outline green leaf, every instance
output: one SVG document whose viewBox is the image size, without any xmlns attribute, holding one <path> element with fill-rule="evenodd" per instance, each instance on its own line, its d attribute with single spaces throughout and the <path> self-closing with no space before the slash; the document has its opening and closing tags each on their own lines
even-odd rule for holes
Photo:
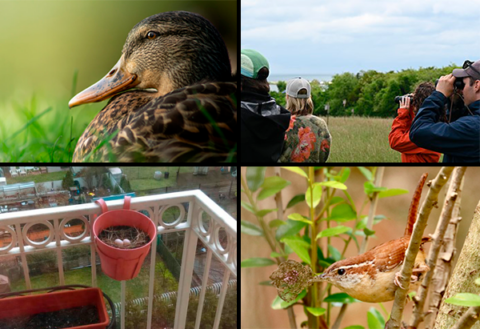
<svg viewBox="0 0 480 329">
<path fill-rule="evenodd" d="M 310 307 L 306 307 L 307 311 L 317 317 L 323 315 L 326 311 L 326 309 L 318 307 L 319 308 Z"/>
<path fill-rule="evenodd" d="M 364 189 L 365 193 L 369 195 L 375 192 L 380 192 L 385 191 L 388 189 L 385 187 L 376 187 L 372 182 L 368 181 L 364 183 Z"/>
<path fill-rule="evenodd" d="M 278 219 L 276 219 L 269 222 L 269 227 L 271 228 L 275 228 L 286 224 L 286 222 Z"/>
<path fill-rule="evenodd" d="M 366 237 L 367 236 L 371 236 L 375 234 L 375 231 L 373 230 L 371 230 L 365 227 L 363 230 L 363 231 Z"/>
<path fill-rule="evenodd" d="M 345 182 L 349 177 L 351 170 L 349 167 L 344 167 L 343 169 L 342 167 L 341 175 L 339 179 L 339 180 L 341 183 L 345 183 Z"/>
<path fill-rule="evenodd" d="M 241 231 L 242 233 L 254 236 L 261 236 L 264 234 L 263 233 L 262 229 L 258 226 L 252 223 L 242 220 L 241 221 Z"/>
<path fill-rule="evenodd" d="M 306 173 L 299 167 L 282 167 L 282 168 L 296 173 L 308 179 L 308 177 Z"/>
<path fill-rule="evenodd" d="M 287 308 L 295 303 L 299 300 L 305 297 L 307 293 L 308 292 L 304 289 L 297 297 L 296 299 L 290 302 L 283 301 L 279 296 L 276 296 L 276 297 L 272 303 L 271 308 L 276 310 L 281 309 Z"/>
<path fill-rule="evenodd" d="M 284 237 L 294 236 L 295 235 L 301 231 L 307 224 L 306 223 L 292 220 L 287 220 L 285 225 L 280 226 L 277 230 L 276 235 L 276 239 L 279 241 Z"/>
<path fill-rule="evenodd" d="M 356 299 L 352 297 L 345 293 L 337 293 L 329 296 L 324 299 L 324 302 L 328 302 L 332 303 L 335 302 L 344 304 L 345 303 L 353 303 L 357 301 Z"/>
<path fill-rule="evenodd" d="M 475 294 L 469 293 L 459 293 L 445 300 L 446 303 L 449 303 L 454 305 L 463 306 L 480 306 L 480 296 Z"/>
<path fill-rule="evenodd" d="M 333 205 L 338 203 L 345 202 L 345 201 L 342 197 L 336 196 L 334 196 L 330 201 L 329 205 Z"/>
<path fill-rule="evenodd" d="M 285 237 L 280 241 L 288 245 L 300 258 L 300 259 L 308 264 L 311 264 L 310 254 L 309 256 L 308 250 L 310 246 L 306 241 L 299 237 L 294 236 L 290 237 Z"/>
<path fill-rule="evenodd" d="M 480 285 L 480 278 L 477 278 L 475 281 L 475 283 L 476 285 Z"/>
<path fill-rule="evenodd" d="M 331 256 L 335 261 L 337 261 L 341 259 L 341 254 L 338 249 L 330 245 L 328 245 L 328 249 Z"/>
<path fill-rule="evenodd" d="M 263 184 L 266 167 L 247 167 L 246 174 L 247 184 L 249 188 L 252 192 L 254 192 Z"/>
<path fill-rule="evenodd" d="M 246 259 L 241 262 L 241 266 L 242 268 L 249 267 L 259 267 L 268 266 L 276 264 L 272 259 L 266 258 L 248 258 L 250 259 Z"/>
<path fill-rule="evenodd" d="M 352 229 L 350 228 L 345 226 L 339 225 L 339 226 L 328 228 L 318 233 L 317 237 L 315 238 L 318 239 L 324 237 L 329 237 L 336 236 L 340 234 L 344 233 Z"/>
<path fill-rule="evenodd" d="M 368 181 L 373 181 L 373 176 L 371 172 L 371 171 L 364 167 L 357 167 L 361 173 L 365 176 Z"/>
<path fill-rule="evenodd" d="M 343 329 L 365 329 L 363 326 L 359 325 L 354 325 L 346 327 Z"/>
<path fill-rule="evenodd" d="M 384 319 L 382 314 L 376 309 L 373 307 L 371 307 L 369 311 L 370 314 L 371 312 L 380 323 L 382 329 L 383 328 L 385 327 L 385 319 Z"/>
<path fill-rule="evenodd" d="M 408 193 L 408 190 L 402 189 L 388 189 L 384 191 L 383 191 L 378 194 L 378 197 L 381 198 L 393 196 L 400 195 Z"/>
<path fill-rule="evenodd" d="M 297 204 L 303 201 L 305 201 L 305 194 L 299 194 L 295 196 L 288 202 L 286 209 L 287 207 L 287 209 L 291 207 L 292 207 Z"/>
<path fill-rule="evenodd" d="M 270 280 L 266 281 L 263 281 L 259 282 L 259 285 L 269 286 L 273 286 L 272 285 Z"/>
<path fill-rule="evenodd" d="M 241 203 L 242 207 L 246 209 L 248 211 L 252 213 L 256 213 L 255 212 L 253 208 L 251 204 L 250 206 L 250 204 L 243 201 L 241 201 Z"/>
<path fill-rule="evenodd" d="M 371 329 L 382 329 L 385 327 L 382 327 L 380 321 L 376 318 L 374 314 L 373 314 L 369 311 L 367 314 L 367 320 L 368 328 Z"/>
<path fill-rule="evenodd" d="M 303 216 L 297 213 L 293 213 L 288 216 L 288 218 L 295 221 L 299 221 L 304 222 L 310 225 L 313 225 L 313 222 L 309 220 Z"/>
<path fill-rule="evenodd" d="M 287 255 L 283 255 L 276 252 L 271 252 L 270 256 L 271 258 L 282 257 L 286 256 Z"/>
<path fill-rule="evenodd" d="M 345 222 L 356 219 L 356 213 L 349 204 L 339 204 L 332 209 L 332 212 L 328 220 L 333 220 L 339 222 Z"/>
<path fill-rule="evenodd" d="M 266 177 L 262 185 L 262 189 L 258 195 L 258 200 L 262 200 L 277 193 L 287 186 L 291 184 L 291 182 L 287 181 L 284 179 L 280 177 L 276 176 L 271 176 L 273 177 Z"/>
<path fill-rule="evenodd" d="M 320 185 L 333 188 L 342 190 L 346 190 L 347 188 L 348 187 L 344 184 L 340 182 L 336 181 L 329 181 L 325 182 L 316 183 L 313 185 Z"/>
<path fill-rule="evenodd" d="M 318 204 L 320 201 L 322 193 L 322 186 L 319 183 L 313 184 L 313 194 L 312 196 L 310 187 L 307 188 L 307 192 L 305 193 L 305 197 L 307 205 L 311 208 L 315 208 Z M 312 197 L 313 195 L 313 203 L 312 201 Z"/>
<path fill-rule="evenodd" d="M 262 217 L 263 217 L 269 213 L 275 211 L 277 211 L 277 208 L 273 209 L 267 209 L 259 210 L 256 214 L 257 216 Z"/>
<path fill-rule="evenodd" d="M 411 292 L 407 294 L 410 298 L 410 299 L 414 299 L 412 298 L 416 295 L 416 291 L 411 291 Z"/>
</svg>

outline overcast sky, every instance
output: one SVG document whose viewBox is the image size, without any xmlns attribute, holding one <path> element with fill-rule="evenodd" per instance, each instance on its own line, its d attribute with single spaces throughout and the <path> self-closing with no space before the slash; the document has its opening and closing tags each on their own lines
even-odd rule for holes
<svg viewBox="0 0 480 329">
<path fill-rule="evenodd" d="M 476 60 L 480 59 L 480 0 L 304 0 L 241 0 L 241 49 L 250 48 L 260 51 L 270 61 L 270 74 L 333 74 L 372 69 L 383 72 L 431 66 L 442 67 L 453 63 L 461 65 L 465 59 Z"/>
</svg>

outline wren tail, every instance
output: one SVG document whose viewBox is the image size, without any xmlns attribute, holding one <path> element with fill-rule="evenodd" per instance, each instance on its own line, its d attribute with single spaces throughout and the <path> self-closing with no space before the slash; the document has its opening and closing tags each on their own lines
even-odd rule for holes
<svg viewBox="0 0 480 329">
<path fill-rule="evenodd" d="M 422 191 L 423 187 L 428 176 L 428 173 L 424 173 L 421 177 L 416 189 L 410 206 L 407 226 L 405 230 L 405 235 L 411 235 L 413 231 L 413 227 L 415 223 L 417 216 L 417 214 L 418 206 Z"/>
</svg>

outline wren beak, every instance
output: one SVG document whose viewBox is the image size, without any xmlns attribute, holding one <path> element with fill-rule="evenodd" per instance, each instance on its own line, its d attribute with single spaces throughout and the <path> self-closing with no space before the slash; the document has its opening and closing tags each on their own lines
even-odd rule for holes
<svg viewBox="0 0 480 329">
<path fill-rule="evenodd" d="M 120 92 L 131 88 L 135 86 L 140 82 L 135 74 L 131 74 L 125 67 L 124 60 L 124 56 L 123 54 L 116 64 L 105 77 L 93 85 L 84 90 L 71 99 L 69 103 L 69 108 L 83 104 L 102 101 Z"/>
</svg>

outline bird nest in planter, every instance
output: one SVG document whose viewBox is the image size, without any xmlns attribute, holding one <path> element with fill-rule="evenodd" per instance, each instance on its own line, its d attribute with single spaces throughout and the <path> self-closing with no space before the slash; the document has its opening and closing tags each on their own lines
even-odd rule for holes
<svg viewBox="0 0 480 329">
<path fill-rule="evenodd" d="M 145 232 L 135 227 L 127 226 L 112 226 L 103 230 L 98 236 L 99 239 L 106 244 L 113 247 L 123 249 L 132 249 L 141 247 L 148 243 L 150 239 L 149 235 Z"/>
</svg>

